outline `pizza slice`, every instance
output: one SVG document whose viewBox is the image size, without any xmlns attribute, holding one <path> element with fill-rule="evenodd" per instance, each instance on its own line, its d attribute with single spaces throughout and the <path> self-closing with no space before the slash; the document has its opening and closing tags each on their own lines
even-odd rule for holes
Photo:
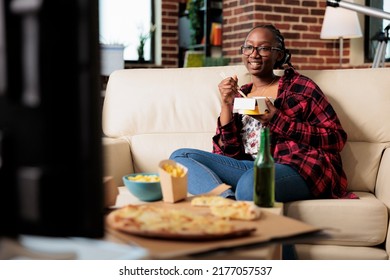
<svg viewBox="0 0 390 280">
<path fill-rule="evenodd" d="M 215 216 L 223 218 L 241 220 L 257 220 L 260 216 L 261 210 L 251 202 L 247 201 L 236 201 L 226 198 L 220 196 L 206 195 L 201 196 L 197 196 L 191 200 L 191 206 L 209 207 L 212 214 Z"/>
<path fill-rule="evenodd" d="M 191 205 L 194 206 L 207 207 L 219 205 L 228 205 L 234 202 L 233 200 L 219 196 L 207 195 L 201 195 L 203 196 L 198 196 L 192 199 L 191 201 Z"/>
<path fill-rule="evenodd" d="M 231 219 L 242 220 L 249 220 L 247 221 L 259 219 L 261 215 L 261 210 L 257 206 L 250 202 L 246 201 L 235 201 L 227 205 L 216 205 L 210 206 L 210 210 L 213 215 L 218 217 Z"/>
</svg>

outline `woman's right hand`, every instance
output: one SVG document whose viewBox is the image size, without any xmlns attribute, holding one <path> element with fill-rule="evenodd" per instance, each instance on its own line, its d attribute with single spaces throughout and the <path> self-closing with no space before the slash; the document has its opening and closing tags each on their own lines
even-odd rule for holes
<svg viewBox="0 0 390 280">
<path fill-rule="evenodd" d="M 231 105 L 232 104 L 235 97 L 238 93 L 238 79 L 236 75 L 232 76 L 234 77 L 229 77 L 224 79 L 220 82 L 218 86 L 221 97 L 222 103 L 223 104 Z"/>
</svg>

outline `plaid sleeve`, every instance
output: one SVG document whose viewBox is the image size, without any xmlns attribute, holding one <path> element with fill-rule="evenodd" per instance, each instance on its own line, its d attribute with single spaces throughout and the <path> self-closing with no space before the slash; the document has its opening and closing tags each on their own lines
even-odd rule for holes
<svg viewBox="0 0 390 280">
<path fill-rule="evenodd" d="M 221 126 L 219 117 L 217 121 L 217 126 L 216 133 L 212 139 L 213 141 L 213 153 L 225 155 L 234 158 L 241 159 L 246 157 L 242 143 L 240 133 L 242 124 L 241 123 L 239 114 L 235 113 L 232 119 L 227 125 Z M 221 139 L 222 145 L 219 144 Z"/>
</svg>

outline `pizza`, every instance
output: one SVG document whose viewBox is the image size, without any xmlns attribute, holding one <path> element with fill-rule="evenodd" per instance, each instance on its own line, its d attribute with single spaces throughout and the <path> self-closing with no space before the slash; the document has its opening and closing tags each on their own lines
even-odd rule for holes
<svg viewBox="0 0 390 280">
<path fill-rule="evenodd" d="M 115 229 L 132 234 L 150 237 L 154 237 L 166 239 L 200 239 L 219 238 L 246 235 L 255 230 L 254 227 L 245 226 L 245 227 L 234 224 L 228 219 L 209 214 L 199 213 L 187 209 L 175 208 L 169 209 L 153 204 L 143 204 L 141 205 L 127 205 L 112 212 L 107 216 L 108 225 Z"/>
<path fill-rule="evenodd" d="M 255 220 L 259 218 L 261 213 L 261 210 L 251 202 L 247 201 L 236 201 L 226 198 L 219 196 L 212 196 L 214 195 L 207 196 L 205 195 L 196 197 L 191 200 L 191 205 L 196 206 L 209 207 L 211 212 L 215 216 L 229 219 L 244 220 Z"/>
</svg>

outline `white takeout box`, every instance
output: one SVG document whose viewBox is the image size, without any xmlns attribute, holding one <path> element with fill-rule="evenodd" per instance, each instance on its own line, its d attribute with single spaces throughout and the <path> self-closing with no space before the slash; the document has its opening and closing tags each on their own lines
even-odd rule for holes
<svg viewBox="0 0 390 280">
<path fill-rule="evenodd" d="M 265 102 L 266 97 L 254 97 L 252 98 L 235 98 L 234 101 L 233 111 L 236 112 L 243 114 L 249 114 L 245 111 L 251 110 L 255 110 L 256 111 L 258 115 L 264 114 L 265 112 L 268 108 Z M 274 99 L 275 98 L 269 97 L 268 98 L 272 103 L 273 105 Z M 251 114 L 256 114 L 253 112 L 249 113 Z"/>
</svg>

